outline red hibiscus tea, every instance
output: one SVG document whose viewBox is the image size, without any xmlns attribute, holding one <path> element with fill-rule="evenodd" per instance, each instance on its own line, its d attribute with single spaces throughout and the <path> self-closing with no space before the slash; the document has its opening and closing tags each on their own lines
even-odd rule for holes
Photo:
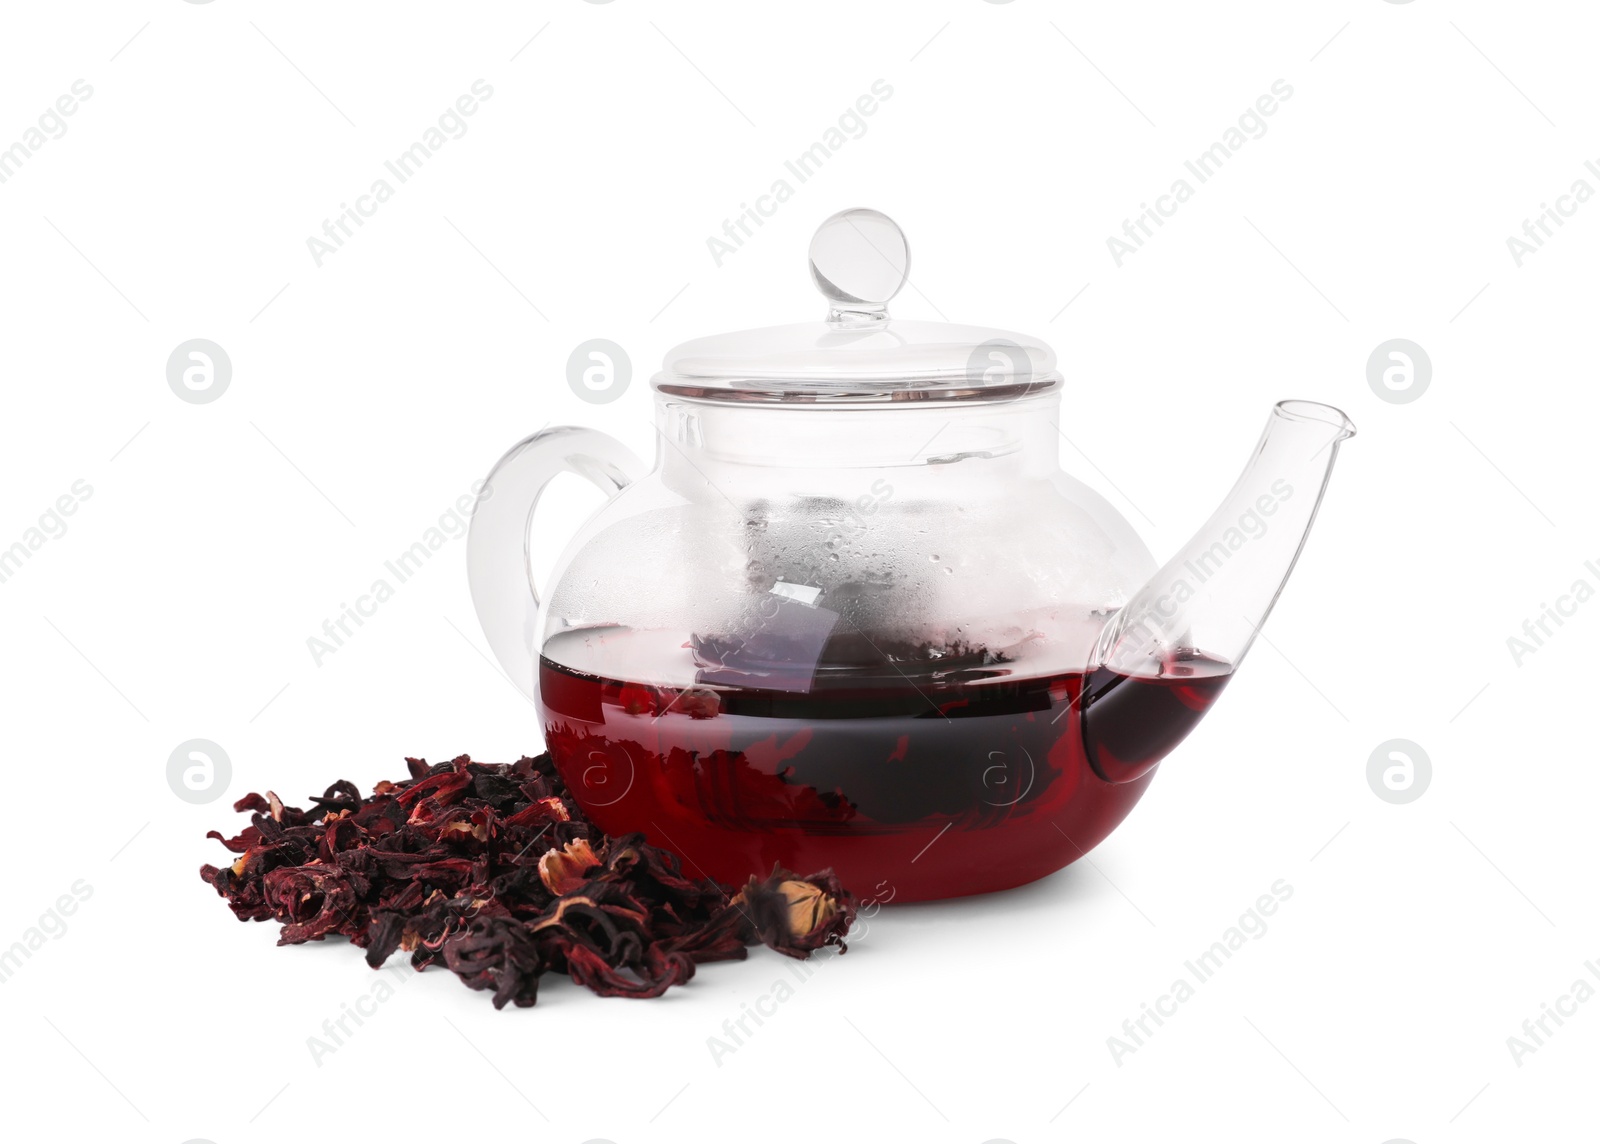
<svg viewBox="0 0 1600 1144">
<path fill-rule="evenodd" d="M 792 869 L 831 868 L 864 899 L 907 901 L 957 896 L 1017 886 L 1057 870 L 1103 840 L 1143 793 L 1156 762 L 1185 737 L 1228 682 L 1229 665 L 1193 653 L 1172 659 L 1150 677 L 1130 677 L 1106 670 L 1019 678 L 982 650 L 941 656 L 935 671 L 913 651 L 890 662 L 877 650 L 833 671 L 821 665 L 803 688 L 725 685 L 735 678 L 760 680 L 759 672 L 738 673 L 709 641 L 693 641 L 698 670 L 692 686 L 666 686 L 581 671 L 542 657 L 538 688 L 548 745 L 562 777 L 599 827 L 608 833 L 638 831 L 682 856 L 686 870 L 727 882 L 779 864 Z M 611 662 L 628 662 L 629 633 L 608 635 Z"/>
</svg>

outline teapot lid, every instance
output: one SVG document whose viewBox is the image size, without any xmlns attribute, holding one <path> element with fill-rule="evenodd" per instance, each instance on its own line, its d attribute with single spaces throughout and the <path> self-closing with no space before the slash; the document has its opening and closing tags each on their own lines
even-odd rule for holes
<svg viewBox="0 0 1600 1144">
<path fill-rule="evenodd" d="M 670 350 L 652 384 L 658 392 L 696 399 L 753 402 L 866 403 L 922 400 L 1008 400 L 1057 388 L 1061 383 L 1052 349 L 1037 338 L 1005 331 L 947 323 L 890 319 L 886 305 L 908 281 L 910 258 L 905 236 L 891 218 L 874 210 L 857 208 L 840 212 L 825 220 L 814 235 L 809 250 L 811 277 L 829 304 L 826 320 L 738 331 L 689 341 Z"/>
</svg>

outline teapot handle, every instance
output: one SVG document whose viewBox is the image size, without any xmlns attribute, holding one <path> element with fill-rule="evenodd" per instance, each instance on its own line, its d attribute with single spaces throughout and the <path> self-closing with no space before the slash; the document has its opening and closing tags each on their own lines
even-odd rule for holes
<svg viewBox="0 0 1600 1144">
<path fill-rule="evenodd" d="M 530 532 L 534 511 L 548 482 L 562 472 L 574 472 L 613 496 L 649 471 L 647 466 L 628 448 L 607 434 L 581 427 L 559 426 L 540 430 L 512 447 L 495 465 L 477 499 L 467 541 L 468 580 L 475 610 L 488 642 L 509 677 L 530 699 L 534 696 L 540 600 L 532 576 Z"/>
</svg>

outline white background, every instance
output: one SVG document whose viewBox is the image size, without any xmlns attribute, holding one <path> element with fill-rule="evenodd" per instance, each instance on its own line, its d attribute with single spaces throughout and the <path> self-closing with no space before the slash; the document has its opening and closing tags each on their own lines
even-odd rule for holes
<svg viewBox="0 0 1600 1144">
<path fill-rule="evenodd" d="M 17 140 L 80 77 L 94 94 L 0 189 L 4 375 L 0 548 L 18 539 L 78 479 L 94 493 L 0 590 L 7 741 L 0 948 L 20 939 L 80 879 L 93 894 L 0 990 L 8 1136 L 233 1143 L 388 1132 L 487 1140 L 691 1139 L 708 1130 L 801 1141 L 827 1132 L 943 1141 L 1216 1138 L 1312 1141 L 1572 1139 L 1591 1118 L 1600 1003 L 1588 1002 L 1519 1066 L 1505 1042 L 1600 959 L 1591 691 L 1600 603 L 1588 603 L 1519 667 L 1505 643 L 1600 558 L 1591 497 L 1598 205 L 1589 203 L 1519 268 L 1505 241 L 1600 159 L 1596 19 L 1589 5 L 1344 1 L 1141 6 L 1095 11 L 1068 4 L 349 4 L 126 1 L 7 7 L 0 30 L 0 148 Z M 711 967 L 661 1002 L 604 1001 L 548 978 L 534 1010 L 498 1012 L 443 971 L 413 978 L 335 1054 L 314 1063 L 306 1040 L 376 983 L 348 945 L 274 949 L 275 925 L 238 925 L 195 870 L 225 853 L 203 833 L 243 825 L 227 802 L 268 786 L 295 804 L 341 775 L 368 789 L 411 755 L 509 760 L 541 746 L 532 710 L 486 660 L 454 542 L 320 668 L 305 643 L 524 434 L 553 421 L 599 426 L 650 455 L 648 373 L 673 342 L 730 328 L 821 317 L 803 255 L 818 220 L 857 204 L 885 210 L 907 231 L 916 261 L 896 314 L 1013 327 L 1049 337 L 1067 377 L 1063 465 L 1113 498 L 1164 559 L 1232 483 L 1273 400 L 1295 396 L 1339 404 L 1356 422 L 1298 573 L 1228 696 L 1093 858 L 1026 889 L 985 899 L 886 910 L 733 1055 L 714 1062 L 706 1040 L 789 969 L 774 954 Z M 305 242 L 481 77 L 495 92 L 456 138 L 319 269 Z M 1120 269 L 1105 243 L 1280 78 L 1295 92 L 1254 139 Z M 742 249 L 716 267 L 705 243 L 881 77 L 894 96 Z M 1106 1044 L 1279 878 L 1295 891 L 1269 926 L 1120 1066 Z M 637 373 L 615 405 L 581 403 L 562 376 L 569 351 L 593 336 L 625 345 Z M 234 363 L 230 388 L 211 405 L 180 402 L 164 378 L 172 348 L 196 336 L 219 342 Z M 221 743 L 233 761 L 226 799 L 190 806 L 167 788 L 168 753 L 196 736 Z M 1373 747 L 1402 736 L 1432 757 L 1432 785 L 1408 806 L 1380 801 L 1365 780 Z M 1415 403 L 1380 401 L 1365 380 L 1368 354 L 1395 336 L 1426 348 L 1434 379 Z M 581 485 L 543 524 L 563 536 L 595 502 Z"/>
</svg>

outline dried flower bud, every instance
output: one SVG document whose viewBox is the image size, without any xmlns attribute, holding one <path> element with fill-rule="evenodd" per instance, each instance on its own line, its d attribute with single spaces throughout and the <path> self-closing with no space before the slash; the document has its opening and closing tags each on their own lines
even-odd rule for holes
<svg viewBox="0 0 1600 1144">
<path fill-rule="evenodd" d="M 672 704 L 673 710 L 685 714 L 694 719 L 708 719 L 716 717 L 720 712 L 721 701 L 717 692 L 709 688 L 696 686 L 685 689 L 678 693 Z"/>
<path fill-rule="evenodd" d="M 764 882 L 752 878 L 729 905 L 742 912 L 749 928 L 749 936 L 782 953 L 802 958 L 825 945 L 836 945 L 845 950 L 844 939 L 855 919 L 855 902 L 842 887 L 831 869 L 801 880 L 777 866 Z"/>
<path fill-rule="evenodd" d="M 599 866 L 600 861 L 585 838 L 570 842 L 563 848 L 552 848 L 539 858 L 538 867 L 541 880 L 552 893 L 561 896 L 571 893 L 584 885 L 589 871 Z"/>
<path fill-rule="evenodd" d="M 799 938 L 807 938 L 830 925 L 838 912 L 838 904 L 820 887 L 806 881 L 791 880 L 780 883 L 779 889 L 789 902 L 789 925 L 791 933 Z"/>
</svg>

